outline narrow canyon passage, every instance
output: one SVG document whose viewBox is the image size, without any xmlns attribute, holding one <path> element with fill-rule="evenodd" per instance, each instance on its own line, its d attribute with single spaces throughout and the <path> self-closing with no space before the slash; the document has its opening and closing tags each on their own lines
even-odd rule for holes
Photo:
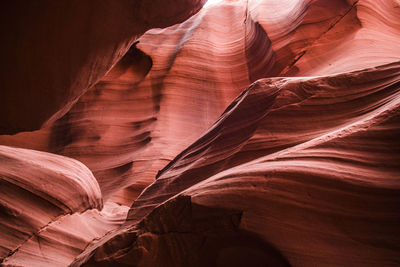
<svg viewBox="0 0 400 267">
<path fill-rule="evenodd" d="M 5 1 L 1 16 L 2 51 L 6 51 L 2 62 L 0 100 L 0 262 L 2 266 L 348 266 L 400 266 L 400 2 L 396 0 L 168 0 L 35 1 Z"/>
</svg>

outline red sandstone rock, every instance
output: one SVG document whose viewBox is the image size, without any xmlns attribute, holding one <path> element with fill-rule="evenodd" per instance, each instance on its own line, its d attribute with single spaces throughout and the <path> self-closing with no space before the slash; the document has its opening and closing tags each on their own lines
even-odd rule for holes
<svg viewBox="0 0 400 267">
<path fill-rule="evenodd" d="M 103 80 L 92 87 L 64 117 L 39 132 L 25 134 L 7 139 L 1 143 L 48 151 L 80 160 L 94 172 L 106 199 L 113 195 L 113 200 L 129 205 L 154 178 L 158 171 L 205 131 L 218 117 L 225 108 L 244 88 L 259 78 L 278 75 L 297 58 L 297 53 L 320 37 L 348 11 L 353 9 L 351 5 L 341 1 L 328 5 L 324 1 L 304 2 L 300 1 L 288 2 L 288 7 L 278 16 L 279 5 L 274 1 L 249 2 L 248 8 L 245 1 L 232 1 L 222 5 L 204 9 L 184 23 L 163 30 L 157 29 L 149 31 L 140 40 Z M 292 23 L 283 28 L 282 23 L 287 20 Z M 354 27 L 359 28 L 358 22 L 355 18 Z"/>
<path fill-rule="evenodd" d="M 63 216 L 91 209 L 103 209 L 103 204 L 99 185 L 88 168 L 78 161 L 68 158 L 48 153 L 4 146 L 0 146 L 0 186 L 0 223 L 1 237 L 0 258 L 3 259 L 13 255 L 27 242 L 32 239 L 38 238 L 38 234 L 44 230 L 49 224 Z"/>
<path fill-rule="evenodd" d="M 144 191 L 132 206 L 126 222 L 117 234 L 105 237 L 110 241 L 99 248 L 93 246 L 75 262 L 80 264 L 95 252 L 90 261 L 94 265 L 101 263 L 108 265 L 128 263 L 132 258 L 140 266 L 175 266 L 216 264 L 227 255 L 238 258 L 237 266 L 242 266 L 241 259 L 255 256 L 254 264 L 281 266 L 343 265 L 366 266 L 379 262 L 386 266 L 399 263 L 400 187 L 400 141 L 397 137 L 400 124 L 400 99 L 398 95 L 400 76 L 400 62 L 379 67 L 356 72 L 315 78 L 274 78 L 257 81 L 239 96 L 209 130 L 161 171 L 156 181 Z M 225 241 L 237 238 L 257 243 L 248 233 L 266 242 L 262 249 Z M 220 235 L 222 244 L 216 246 L 214 238 Z M 207 250 L 206 245 L 213 246 L 213 251 Z"/>
<path fill-rule="evenodd" d="M 65 1 L 38 0 L 40 1 L 8 1 L 2 4 L 0 26 L 2 38 L 1 49 L 4 53 L 2 58 L 0 108 L 0 133 L 14 133 L 39 129 L 45 122 L 49 123 L 64 115 L 87 89 L 97 83 L 124 54 L 136 39 L 148 29 L 156 27 L 166 27 L 185 20 L 201 8 L 202 0 L 189 0 L 169 1 L 165 0 L 151 1 L 135 0 Z"/>
<path fill-rule="evenodd" d="M 183 23 L 164 29 L 153 29 L 144 34 L 104 77 L 102 73 L 65 115 L 34 132 L 0 136 L 0 144 L 51 152 L 46 157 L 56 160 L 61 167 L 76 158 L 92 171 L 101 191 L 100 199 L 106 203 L 103 211 L 89 209 L 85 213 L 51 217 L 57 210 L 35 203 L 35 213 L 47 215 L 47 222 L 24 221 L 27 228 L 30 223 L 34 237 L 22 243 L 17 240 L 7 251 L 19 244 L 20 248 L 4 259 L 5 264 L 31 266 L 81 264 L 97 266 L 132 265 L 141 266 L 302 266 L 395 266 L 400 264 L 400 194 L 399 92 L 400 74 L 399 26 L 400 17 L 398 1 L 292 0 L 222 1 L 207 7 Z M 35 163 L 49 165 L 39 158 L 30 164 L 23 152 L 21 159 L 28 175 L 17 175 L 16 182 L 36 174 Z M 163 28 L 171 18 L 159 20 L 159 14 L 143 11 L 142 15 Z M 35 192 L 43 192 L 33 177 L 26 186 Z M 0 169 L 7 174 L 15 165 L 0 162 Z M 18 149 L 4 147 L 4 156 L 15 154 Z M 126 222 L 127 206 L 118 206 L 114 202 L 131 206 Z M 4 218 L 5 225 L 18 217 Z M 29 196 L 21 193 L 21 204 Z M 4 231 L 12 237 L 12 227 Z M 46 177 L 58 176 L 50 171 Z M 79 72 L 86 80 L 87 74 Z"/>
</svg>

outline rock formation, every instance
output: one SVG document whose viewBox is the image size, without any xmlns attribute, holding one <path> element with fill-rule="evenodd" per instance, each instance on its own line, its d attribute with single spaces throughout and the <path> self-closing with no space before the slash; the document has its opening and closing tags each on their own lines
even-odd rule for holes
<svg viewBox="0 0 400 267">
<path fill-rule="evenodd" d="M 0 139 L 0 195 L 1 260 L 4 266 L 338 266 L 396 266 L 400 264 L 400 37 L 400 3 L 395 0 L 245 0 L 223 1 L 200 8 L 202 1 L 182 0 L 180 4 L 160 0 L 151 4 L 139 1 L 88 2 L 83 5 L 65 4 L 28 4 L 26 12 L 36 17 L 35 9 L 47 10 L 51 15 L 35 20 L 40 28 L 45 21 L 54 21 L 67 29 L 64 38 L 69 39 L 82 18 L 91 34 L 101 33 L 104 38 L 76 35 L 74 39 L 83 41 L 59 54 L 47 47 L 57 45 L 36 40 L 31 50 L 18 51 L 19 46 L 4 60 L 12 66 L 25 60 L 28 67 L 39 56 L 45 59 L 37 69 L 11 67 L 14 74 L 5 77 L 5 100 Z M 23 34 L 21 38 L 31 38 L 32 31 L 21 30 L 18 25 L 29 20 L 29 16 L 14 24 Z M 37 75 L 42 66 L 51 69 L 50 76 Z M 59 57 L 83 58 L 84 62 L 67 61 Z M 45 24 L 43 32 L 54 31 L 53 26 Z M 68 5 L 65 15 L 54 12 Z M 36 97 L 45 97 L 40 106 Z M 11 59 L 13 53 L 18 54 L 17 61 Z M 79 18 L 69 25 L 72 16 Z M 105 20 L 97 25 L 99 16 Z"/>
<path fill-rule="evenodd" d="M 69 109 L 87 89 L 96 83 L 126 52 L 135 40 L 148 29 L 156 27 L 166 27 L 185 20 L 200 9 L 203 0 L 182 0 L 176 1 L 160 0 L 148 2 L 141 0 L 124 0 L 116 1 L 108 0 L 94 1 L 62 0 L 58 1 L 44 0 L 34 1 L 18 0 L 2 3 L 1 18 L 2 50 L 4 54 L 1 72 L 2 83 L 0 113 L 0 133 L 12 134 L 21 131 L 37 130 L 45 122 L 50 123 L 65 114 Z"/>
</svg>

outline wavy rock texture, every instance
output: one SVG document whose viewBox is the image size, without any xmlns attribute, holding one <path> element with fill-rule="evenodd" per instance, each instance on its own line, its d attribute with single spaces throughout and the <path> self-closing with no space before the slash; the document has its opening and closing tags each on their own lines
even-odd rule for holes
<svg viewBox="0 0 400 267">
<path fill-rule="evenodd" d="M 147 185 L 153 181 L 157 171 L 170 161 L 183 149 L 198 138 L 218 117 L 225 108 L 244 88 L 259 78 L 278 75 L 296 59 L 298 53 L 323 34 L 354 7 L 343 1 L 288 1 L 285 6 L 290 12 L 277 13 L 278 3 L 271 1 L 246 2 L 242 1 L 232 1 L 203 10 L 184 23 L 162 30 L 152 30 L 145 34 L 137 45 L 132 46 L 126 56 L 97 84 L 84 95 L 68 114 L 47 128 L 35 133 L 21 134 L 21 136 L 0 138 L 1 143 L 47 151 L 78 159 L 88 166 L 94 173 L 100 185 L 105 199 L 112 195 L 114 200 L 129 205 Z M 357 17 L 348 24 L 359 28 Z M 281 24 L 287 20 L 292 22 L 282 29 Z M 128 188 L 119 192 L 124 187 Z"/>
<path fill-rule="evenodd" d="M 12 134 L 22 131 L 38 130 L 45 122 L 50 123 L 63 116 L 86 90 L 99 81 L 124 54 L 134 41 L 147 30 L 156 27 L 166 27 L 183 21 L 198 11 L 205 1 L 199 0 L 181 0 L 177 1 L 159 0 L 155 1 L 129 0 L 114 1 L 110 0 L 92 1 L 63 0 L 59 1 L 44 0 L 34 1 L 19 0 L 2 2 L 0 29 L 2 37 L 1 50 L 5 51 L 0 73 L 2 88 L 0 96 L 0 134 Z"/>
<path fill-rule="evenodd" d="M 399 264 L 400 186 L 400 142 L 398 138 L 400 123 L 400 62 L 362 71 L 315 78 L 275 78 L 258 81 L 241 94 L 207 132 L 178 156 L 160 172 L 158 179 L 142 193 L 131 208 L 125 225 L 116 233 L 107 237 L 110 241 L 98 248 L 91 260 L 91 264 L 126 264 L 133 259 L 140 266 L 176 266 L 214 264 L 236 263 L 238 267 L 251 257 L 254 264 L 277 266 L 349 265 L 356 266 L 368 266 L 378 264 L 395 266 Z M 245 242 L 256 244 L 262 241 L 264 245 L 250 247 Z M 117 237 L 125 240 L 115 245 Z M 237 238 L 245 243 L 230 242 Z"/>
<path fill-rule="evenodd" d="M 398 1 L 292 0 L 236 0 L 210 5 L 183 23 L 164 29 L 153 29 L 144 34 L 128 51 L 109 72 L 83 94 L 64 116 L 37 131 L 0 136 L 0 144 L 49 152 L 80 161 L 92 171 L 100 189 L 105 208 L 101 211 L 91 209 L 83 213 L 52 217 L 37 227 L 47 226 L 3 261 L 10 265 L 43 265 L 134 266 L 394 266 L 400 265 L 400 183 L 399 103 L 400 63 L 400 7 Z M 5 164 L 3 170 L 8 171 L 14 164 Z M 37 184 L 31 182 L 27 188 L 37 188 Z M 158 26 L 168 26 L 167 22 L 158 22 Z M 142 17 L 161 18 L 147 14 Z M 128 214 L 127 207 L 115 203 L 131 206 Z"/>
<path fill-rule="evenodd" d="M 19 246 L 17 250 L 3 261 L 3 265 L 8 266 L 68 266 L 74 259 L 78 255 L 90 244 L 100 237 L 117 228 L 123 223 L 126 217 L 129 207 L 125 206 L 120 206 L 110 202 L 107 202 L 101 212 L 97 210 L 89 210 L 83 213 L 68 214 L 58 218 L 40 229 L 36 234 Z"/>
<path fill-rule="evenodd" d="M 24 149 L 0 146 L 1 200 L 1 208 L 0 225 L 2 234 L 1 239 L 1 258 L 12 255 L 25 243 L 34 238 L 50 223 L 61 216 L 78 212 L 82 212 L 88 209 L 102 209 L 103 205 L 99 186 L 89 169 L 79 162 L 75 160 L 43 152 Z"/>
</svg>

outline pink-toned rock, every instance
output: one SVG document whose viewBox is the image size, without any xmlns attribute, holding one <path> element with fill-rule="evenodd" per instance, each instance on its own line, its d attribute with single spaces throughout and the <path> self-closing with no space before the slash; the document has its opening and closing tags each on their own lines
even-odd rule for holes
<svg viewBox="0 0 400 267">
<path fill-rule="evenodd" d="M 345 0 L 246 0 L 220 1 L 204 8 L 183 23 L 163 29 L 151 29 L 133 44 L 134 37 L 125 48 L 126 54 L 107 67 L 111 70 L 98 76 L 64 115 L 36 131 L 0 136 L 0 144 L 50 152 L 46 153 L 2 146 L 4 157 L 26 150 L 16 161 L 27 167 L 15 177 L 32 191 L 17 194 L 12 198 L 24 214 L 28 214 L 26 199 L 43 187 L 36 178 L 39 173 L 33 162 L 47 168 L 46 177 L 59 176 L 49 162 L 57 161 L 63 174 L 69 170 L 67 162 L 73 162 L 92 173 L 101 192 L 97 200 L 106 204 L 101 212 L 80 198 L 73 198 L 83 209 L 70 214 L 41 202 L 34 202 L 34 213 L 48 217 L 38 223 L 32 218 L 23 221 L 24 227 L 32 227 L 27 239 L 15 250 L 8 249 L 3 264 L 30 266 L 79 265 L 94 266 L 395 266 L 400 265 L 400 197 L 399 89 L 400 79 L 399 1 Z M 169 14 L 181 21 L 196 11 L 196 0 L 174 5 L 163 11 L 161 2 L 135 2 L 145 25 L 164 27 L 173 20 Z M 123 11 L 107 13 L 122 25 L 117 29 L 124 33 Z M 97 68 L 104 68 L 106 54 L 96 50 Z M 70 190 L 68 186 L 47 193 L 66 195 L 82 189 Z M 0 161 L 0 170 L 8 174 L 16 165 Z M 16 219 L 15 214 L 2 220 L 6 226 Z M 12 227 L 6 229 L 7 236 L 25 237 L 13 234 Z M 46 160 L 29 156 L 46 155 Z M 116 44 L 112 34 L 106 37 Z M 77 71 L 87 79 L 85 71 Z M 0 245 L 8 244 L 5 237 Z M 54 63 L 55 72 L 60 66 Z"/>
<path fill-rule="evenodd" d="M 185 20 L 201 8 L 203 0 L 181 0 L 177 1 L 159 0 L 155 1 L 131 0 L 114 1 L 110 0 L 92 1 L 62 1 L 42 0 L 38 1 L 6 1 L 2 6 L 0 18 L 0 32 L 2 36 L 1 50 L 4 52 L 0 79 L 2 88 L 0 92 L 0 133 L 14 133 L 39 129 L 45 122 L 49 123 L 64 115 L 87 89 L 97 83 L 126 52 L 135 40 L 148 29 L 156 27 L 166 27 Z"/>
<path fill-rule="evenodd" d="M 265 1 L 254 2 L 230 1 L 217 6 L 205 8 L 185 22 L 166 29 L 154 29 L 142 36 L 139 43 L 131 47 L 125 57 L 98 83 L 87 91 L 65 116 L 38 132 L 17 135 L 13 137 L 0 137 L 0 143 L 48 151 L 77 159 L 89 167 L 99 182 L 104 197 L 129 205 L 154 178 L 158 171 L 162 168 L 187 146 L 198 138 L 218 117 L 234 98 L 251 83 L 259 78 L 277 75 L 296 59 L 297 53 L 324 34 L 336 21 L 353 7 L 342 0 L 328 4 L 320 1 L 287 1 L 282 11 L 277 2 Z M 358 20 L 355 18 L 354 27 L 359 28 Z"/>
<path fill-rule="evenodd" d="M 92 209 L 102 209 L 103 203 L 99 186 L 89 169 L 81 163 L 75 160 L 61 156 L 48 153 L 25 149 L 0 146 L 0 208 L 0 223 L 1 237 L 0 256 L 1 260 L 14 254 L 27 242 L 38 235 L 49 224 L 63 216 Z"/>
<path fill-rule="evenodd" d="M 400 125 L 400 99 L 398 94 L 400 81 L 400 62 L 361 71 L 315 78 L 275 78 L 259 80 L 241 94 L 206 133 L 180 154 L 160 172 L 156 181 L 142 192 L 131 208 L 125 225 L 117 232 L 106 237 L 107 243 L 102 242 L 87 249 L 73 264 L 81 264 L 89 259 L 88 266 L 126 264 L 133 259 L 137 266 L 200 266 L 230 263 L 234 266 L 242 266 L 250 257 L 252 266 L 326 266 L 335 265 L 372 266 L 379 262 L 388 266 L 399 264 L 400 218 L 400 155 L 398 133 Z M 231 240 L 243 240 L 242 245 Z"/>
<path fill-rule="evenodd" d="M 117 229 L 125 220 L 129 207 L 125 206 L 120 206 L 114 203 L 106 202 L 102 211 L 92 209 L 80 214 L 79 213 L 69 214 L 59 217 L 41 229 L 33 236 L 20 245 L 16 251 L 5 259 L 2 264 L 6 266 L 68 266 L 74 259 L 78 255 L 90 244 L 94 242 L 100 237 L 113 230 Z"/>
</svg>

